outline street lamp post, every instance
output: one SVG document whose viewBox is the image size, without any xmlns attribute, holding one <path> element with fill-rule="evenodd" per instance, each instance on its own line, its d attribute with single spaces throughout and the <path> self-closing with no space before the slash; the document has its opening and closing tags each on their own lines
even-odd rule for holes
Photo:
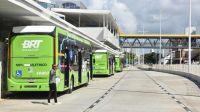
<svg viewBox="0 0 200 112">
<path fill-rule="evenodd" d="M 172 48 L 171 49 L 171 53 L 170 56 L 171 54 L 170 59 L 171 60 L 170 63 L 172 66 Z M 171 48 L 172 46 L 172 42 L 170 40 L 170 42 Z"/>
<path fill-rule="evenodd" d="M 192 13 L 191 15 L 191 9 L 192 5 L 191 4 L 191 0 L 189 0 L 189 33 L 188 44 L 189 42 L 188 49 L 188 71 L 190 74 L 191 70 L 191 17 Z"/>
<path fill-rule="evenodd" d="M 162 53 L 161 48 L 162 45 L 161 40 L 162 28 L 162 22 L 161 18 L 162 20 L 161 11 L 160 9 L 160 46 L 159 44 L 160 48 L 159 61 L 159 65 L 161 65 L 161 51 Z"/>
<path fill-rule="evenodd" d="M 143 62 L 143 66 L 144 64 L 144 47 L 142 50 L 143 56 L 142 58 Z M 144 24 L 143 26 L 143 36 L 144 34 Z M 144 46 L 144 38 L 142 41 L 142 42 Z"/>
<path fill-rule="evenodd" d="M 138 32 L 143 34 L 143 35 L 149 31 L 145 31 L 145 28 L 143 23 L 142 25 L 142 31 L 138 31 Z M 142 64 L 144 64 L 144 47 L 142 49 Z M 144 45 L 144 40 L 146 39 L 142 39 L 142 41 L 143 47 Z"/>
</svg>

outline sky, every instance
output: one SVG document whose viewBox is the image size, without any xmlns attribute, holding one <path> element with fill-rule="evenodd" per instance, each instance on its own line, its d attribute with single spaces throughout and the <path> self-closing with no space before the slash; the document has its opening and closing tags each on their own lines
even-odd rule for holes
<svg viewBox="0 0 200 112">
<path fill-rule="evenodd" d="M 161 13 L 162 33 L 169 34 L 183 34 L 185 29 L 185 28 L 189 26 L 189 0 L 81 0 L 87 7 L 89 9 L 97 9 L 102 10 L 100 9 L 110 10 L 114 18 L 116 19 L 117 23 L 122 31 L 126 33 L 142 33 L 144 30 L 144 33 L 152 34 L 159 33 L 160 31 L 160 15 Z M 197 29 L 197 33 L 199 33 L 200 29 L 200 0 L 192 0 L 192 25 L 196 27 Z"/>
</svg>

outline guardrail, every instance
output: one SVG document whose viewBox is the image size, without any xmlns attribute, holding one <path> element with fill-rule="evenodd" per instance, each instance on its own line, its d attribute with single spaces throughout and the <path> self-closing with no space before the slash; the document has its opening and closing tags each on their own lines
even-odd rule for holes
<svg viewBox="0 0 200 112">
<path fill-rule="evenodd" d="M 155 71 L 168 73 L 175 74 L 185 77 L 193 81 L 198 84 L 199 87 L 200 85 L 200 65 L 191 65 L 191 70 L 189 74 L 188 69 L 189 66 L 185 64 L 173 64 L 171 65 L 138 65 L 138 68 L 146 70 L 151 70 Z"/>
</svg>

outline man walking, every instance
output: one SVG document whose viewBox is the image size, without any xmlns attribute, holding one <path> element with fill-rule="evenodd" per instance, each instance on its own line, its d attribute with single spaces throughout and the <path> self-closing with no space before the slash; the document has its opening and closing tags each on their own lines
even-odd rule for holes
<svg viewBox="0 0 200 112">
<path fill-rule="evenodd" d="M 53 94 L 55 104 L 60 104 L 60 102 L 57 102 L 57 95 L 56 80 L 56 72 L 57 66 L 58 65 L 54 64 L 53 63 L 52 68 L 50 71 L 49 78 L 49 90 L 48 101 L 48 105 L 51 105 L 50 100 L 53 92 Z"/>
</svg>

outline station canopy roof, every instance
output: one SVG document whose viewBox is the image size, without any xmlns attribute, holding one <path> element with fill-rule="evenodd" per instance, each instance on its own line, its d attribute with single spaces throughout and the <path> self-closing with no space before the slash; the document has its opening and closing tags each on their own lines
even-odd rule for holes
<svg viewBox="0 0 200 112">
<path fill-rule="evenodd" d="M 100 42 L 100 41 L 95 40 L 88 36 L 77 28 L 71 24 L 60 18 L 59 17 L 58 15 L 53 12 L 46 9 L 45 9 L 35 2 L 36 1 L 30 0 L 0 0 L 0 28 L 1 32 L 7 31 L 9 30 L 11 31 L 13 26 L 18 26 L 37 25 L 47 25 L 58 26 L 64 29 L 74 33 L 81 36 L 87 40 L 91 41 L 95 46 L 98 46 L 106 49 L 110 51 L 115 54 L 119 54 L 121 52 L 116 51 Z"/>
<path fill-rule="evenodd" d="M 12 3 L 13 2 L 9 2 L 12 0 L 0 0 L 0 24 L 2 24 L 9 27 L 21 25 L 34 24 L 38 25 L 41 24 L 50 24 L 52 23 L 48 21 L 34 13 L 29 11 L 30 10 L 25 10 L 25 9 L 17 5 Z M 22 5 L 24 3 L 22 2 L 26 2 L 27 1 L 22 1 L 20 2 L 15 2 Z"/>
<path fill-rule="evenodd" d="M 108 25 L 110 28 L 110 26 L 115 29 L 118 29 L 118 27 L 116 23 L 116 21 L 113 17 L 110 11 L 108 10 L 97 10 L 81 9 L 71 9 L 55 8 L 50 9 L 55 12 L 60 13 L 64 15 L 66 15 L 66 20 L 71 23 L 75 25 L 76 26 L 78 26 L 79 22 L 79 16 L 80 18 L 80 27 L 103 27 L 103 20 L 105 20 L 105 27 L 108 21 Z"/>
</svg>

